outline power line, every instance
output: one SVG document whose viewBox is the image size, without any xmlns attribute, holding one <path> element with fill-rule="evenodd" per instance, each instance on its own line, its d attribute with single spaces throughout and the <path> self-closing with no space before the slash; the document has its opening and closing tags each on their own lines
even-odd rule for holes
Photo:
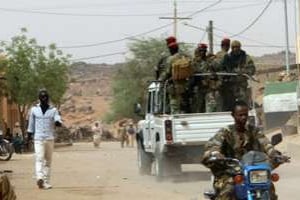
<svg viewBox="0 0 300 200">
<path fill-rule="evenodd" d="M 133 38 L 148 34 L 165 28 L 171 25 L 171 22 L 170 24 L 166 24 L 162 26 L 155 28 L 145 32 L 130 36 L 115 40 L 113 40 L 102 42 L 90 44 L 82 45 L 63 46 L 58 47 L 58 48 L 63 49 L 80 48 L 92 47 L 97 46 L 104 45 L 108 44 L 115 43 L 127 40 Z"/>
<path fill-rule="evenodd" d="M 78 13 L 70 13 L 52 12 L 41 11 L 29 10 L 18 9 L 6 8 L 0 8 L 0 10 L 7 12 L 13 12 L 34 14 L 51 15 L 63 16 L 82 17 L 145 17 L 163 15 L 168 14 L 170 13 L 165 13 L 139 14 L 96 14 Z"/>
<path fill-rule="evenodd" d="M 156 31 L 161 30 L 171 25 L 173 23 L 170 23 L 150 30 L 145 32 L 126 37 L 120 39 L 107 41 L 103 42 L 88 44 L 81 45 L 63 46 L 59 46 L 56 48 L 62 49 L 81 48 L 91 47 L 103 45 L 120 42 L 123 41 L 133 38 L 145 35 Z M 192 13 L 186 17 L 191 17 L 196 15 L 220 3 L 223 0 L 218 0 L 218 1 L 213 3 L 209 5 L 204 8 Z M 45 14 L 44 12 L 34 11 L 30 11 L 14 9 L 0 8 L 0 10 L 14 12 L 24 12 L 37 13 L 41 14 L 41 13 Z M 46 14 L 58 14 L 56 13 L 49 13 L 49 12 Z M 61 13 L 59 14 L 63 14 L 65 13 Z"/>
<path fill-rule="evenodd" d="M 6 8 L 0 7 L 0 10 L 7 12 L 14 12 L 21 13 L 34 14 L 51 15 L 62 16 L 83 17 L 147 17 L 172 14 L 170 12 L 168 13 L 159 13 L 139 14 L 94 14 L 80 13 L 52 12 L 33 10 L 22 9 Z M 223 0 L 220 0 L 196 12 L 190 11 L 179 12 L 178 14 L 187 14 L 192 13 L 188 16 L 191 17 L 199 13 L 200 12 L 212 12 L 237 9 L 248 7 L 251 6 L 256 6 L 261 5 L 261 3 L 251 4 L 233 7 L 228 7 L 216 9 L 208 9 L 220 3 Z"/>
<path fill-rule="evenodd" d="M 158 13 L 138 14 L 97 14 L 77 13 L 72 13 L 52 12 L 43 11 L 29 10 L 25 10 L 6 8 L 0 8 L 1 9 L 8 12 L 17 12 L 35 14 L 55 15 L 62 16 L 66 16 L 85 17 L 147 17 L 163 15 L 169 15 L 174 13 Z M 202 12 L 216 12 L 221 11 L 238 9 L 245 8 L 253 7 L 261 5 L 264 5 L 264 3 L 258 3 L 254 4 L 249 4 L 240 6 L 226 7 L 215 9 L 209 9 Z M 178 12 L 178 14 L 190 14 L 194 12 L 195 11 L 181 11 L 183 12 Z"/>
<path fill-rule="evenodd" d="M 267 45 L 271 45 L 273 44 L 269 44 L 265 42 L 260 41 L 247 37 L 240 35 L 238 36 L 236 37 L 238 37 L 246 39 L 246 40 L 255 42 L 260 44 Z M 233 34 L 233 33 L 220 28 L 214 26 L 214 29 L 218 31 L 220 31 L 227 34 Z"/>
<path fill-rule="evenodd" d="M 73 61 L 87 60 L 91 59 L 100 58 L 112 56 L 117 55 L 123 55 L 127 53 L 128 52 L 125 51 L 121 52 L 117 52 L 108 54 L 104 54 L 95 56 L 85 57 L 73 59 L 70 59 L 70 61 L 71 61 L 75 62 Z"/>
<path fill-rule="evenodd" d="M 251 28 L 262 16 L 269 7 L 271 4 L 273 0 L 269 0 L 269 2 L 267 4 L 258 16 L 245 28 L 241 31 L 237 33 L 230 36 L 231 37 L 235 37 L 242 34 Z"/>
<path fill-rule="evenodd" d="M 246 47 L 257 48 L 277 48 L 281 49 L 285 47 L 286 46 L 280 45 L 258 45 L 246 44 L 242 44 L 242 47 Z M 188 44 L 195 45 L 199 43 L 191 42 L 180 42 L 183 44 Z M 214 44 L 214 46 L 219 46 L 218 44 Z M 294 46 L 292 47 L 290 48 L 297 48 Z"/>
<path fill-rule="evenodd" d="M 241 36 L 237 36 L 243 38 L 244 38 L 250 41 L 254 41 L 263 45 L 244 45 L 242 46 L 249 47 L 255 47 L 262 48 L 266 47 L 273 48 L 283 48 L 286 46 L 280 45 L 274 45 L 263 42 L 257 40 L 251 39 L 247 37 Z M 184 23 L 184 25 L 200 30 L 205 32 L 207 31 L 206 28 L 196 26 L 188 24 L 189 23 Z M 215 27 L 213 28 L 215 29 L 225 33 L 231 34 L 231 33 L 222 29 Z M 224 36 L 214 33 L 213 34 L 213 35 L 221 39 L 225 38 L 224 37 Z M 292 48 L 297 48 L 294 46 L 292 46 Z M 195 42 L 194 44 L 196 44 Z"/>
<path fill-rule="evenodd" d="M 251 3 L 253 4 L 249 4 L 238 6 L 226 7 L 220 8 L 210 9 L 204 12 L 214 12 L 219 11 L 232 10 L 244 8 L 254 7 L 257 6 L 264 5 L 264 3 L 254 3 L 256 4 Z"/>
<path fill-rule="evenodd" d="M 115 43 L 127 40 L 133 38 L 145 35 L 165 28 L 173 24 L 174 23 L 169 23 L 164 25 L 150 30 L 145 32 L 134 35 L 127 37 L 122 38 L 120 39 L 108 41 L 96 43 L 83 45 L 79 45 L 65 46 L 58 47 L 58 48 L 63 49 L 78 48 L 82 48 L 98 46 L 108 44 Z M 191 17 L 196 15 L 203 11 L 212 7 L 216 5 L 222 1 L 223 0 L 218 0 L 218 1 L 209 5 L 204 8 L 197 11 L 196 11 L 186 17 Z"/>
<path fill-rule="evenodd" d="M 204 8 L 197 11 L 187 16 L 188 17 L 192 17 L 198 14 L 199 13 L 204 11 L 208 9 L 217 5 L 222 2 L 222 0 L 218 0 L 218 1 L 211 4 L 205 7 Z"/>
<path fill-rule="evenodd" d="M 227 0 L 222 3 L 242 3 L 240 4 L 251 2 L 263 2 L 263 1 L 267 2 L 267 0 L 250 0 L 246 1 L 242 0 Z M 195 1 L 191 0 L 182 0 L 177 2 L 184 3 L 197 3 L 195 4 L 204 3 L 210 3 L 215 1 L 213 0 L 193 0 Z M 170 2 L 166 0 L 165 2 Z M 163 2 L 162 0 L 161 2 Z"/>
<path fill-rule="evenodd" d="M 207 32 L 207 29 L 205 28 L 192 25 L 188 24 L 189 23 L 185 23 L 183 24 L 189 27 L 193 27 L 192 28 Z M 221 35 L 214 33 L 213 34 L 213 35 L 219 38 L 223 38 L 221 39 L 225 38 Z"/>
<path fill-rule="evenodd" d="M 105 7 L 123 7 L 139 5 L 153 5 L 168 4 L 171 2 L 168 0 L 164 1 L 146 1 L 140 2 L 142 1 L 134 2 L 126 2 L 126 4 L 118 3 L 120 2 L 110 3 L 112 2 L 106 3 L 85 4 L 83 5 L 67 5 L 51 7 L 33 8 L 33 10 L 50 10 L 65 9 L 88 8 L 90 7 L 94 8 L 98 6 L 102 8 Z M 249 1 L 251 0 L 245 1 L 241 0 L 237 1 L 227 1 L 229 0 L 225 1 L 222 3 L 234 4 L 232 3 L 237 4 L 237 3 L 242 4 L 251 2 L 255 3 L 260 2 L 266 2 L 266 0 L 255 0 Z M 188 4 L 198 4 L 209 3 L 214 2 L 214 0 L 208 1 L 209 0 L 204 0 L 198 1 L 200 0 L 190 1 L 183 0 L 181 1 L 176 1 L 178 2 Z"/>
<path fill-rule="evenodd" d="M 72 46 L 71 48 L 85 47 L 96 46 L 103 44 L 105 44 L 117 42 L 125 40 L 130 39 L 143 35 L 159 30 L 167 27 L 171 25 L 173 23 L 169 23 L 169 24 L 164 25 L 146 32 L 139 34 L 137 34 L 133 36 L 131 36 L 117 40 L 104 42 L 100 43 L 93 44 L 87 45 L 82 45 Z M 125 52 L 118 52 L 116 53 L 106 54 L 102 55 L 87 57 L 75 59 L 70 60 L 72 61 L 75 61 L 91 59 L 104 57 L 123 54 L 127 53 Z M 222 1 L 223 0 L 220 0 L 200 10 L 195 12 L 187 17 L 190 17 L 195 15 L 199 13 L 199 11 L 203 11 L 207 9 L 216 5 Z M 68 47 L 57 47 L 60 48 L 70 48 L 70 46 Z"/>
<path fill-rule="evenodd" d="M 202 36 L 200 40 L 201 43 L 203 40 L 204 40 L 207 33 L 208 32 L 204 31 Z"/>
</svg>

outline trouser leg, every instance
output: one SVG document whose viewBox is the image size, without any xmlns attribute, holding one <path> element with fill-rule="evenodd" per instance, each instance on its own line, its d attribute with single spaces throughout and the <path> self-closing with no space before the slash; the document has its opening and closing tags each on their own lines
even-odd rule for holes
<svg viewBox="0 0 300 200">
<path fill-rule="evenodd" d="M 275 187 L 273 183 L 271 183 L 270 195 L 270 199 L 273 200 L 277 200 L 278 199 L 278 195 L 277 197 Z"/>
<path fill-rule="evenodd" d="M 180 113 L 180 97 L 173 95 L 171 96 L 170 97 L 170 104 L 171 114 L 175 114 Z"/>
<path fill-rule="evenodd" d="M 194 93 L 192 104 L 192 113 L 201 113 L 205 112 L 204 103 L 205 105 L 205 94 L 202 92 L 197 91 L 195 95 Z"/>
<path fill-rule="evenodd" d="M 234 200 L 236 199 L 233 191 L 234 187 L 233 186 L 233 182 L 232 178 L 227 176 L 223 176 L 215 180 L 214 185 L 214 187 L 218 195 L 217 196 L 216 200 Z"/>
<path fill-rule="evenodd" d="M 215 112 L 216 110 L 216 101 L 213 91 L 208 92 L 205 96 L 205 112 Z"/>
<path fill-rule="evenodd" d="M 214 91 L 215 95 L 214 93 L 216 101 L 216 112 L 222 112 L 223 110 L 223 101 L 222 96 L 221 96 L 219 91 Z"/>
<path fill-rule="evenodd" d="M 135 138 L 134 134 L 131 134 L 130 137 L 130 143 L 131 147 L 134 147 L 134 138 Z"/>
<path fill-rule="evenodd" d="M 52 140 L 47 140 L 45 143 L 45 154 L 44 171 L 44 179 L 47 183 L 48 182 L 50 181 L 51 167 L 52 161 L 52 157 L 54 146 L 54 141 Z"/>
<path fill-rule="evenodd" d="M 34 141 L 35 157 L 35 165 L 36 179 L 39 180 L 44 178 L 44 174 L 43 170 L 45 157 L 45 151 L 44 142 L 42 141 Z"/>
<path fill-rule="evenodd" d="M 124 145 L 124 138 L 122 136 L 121 141 L 121 146 L 123 149 Z"/>
</svg>

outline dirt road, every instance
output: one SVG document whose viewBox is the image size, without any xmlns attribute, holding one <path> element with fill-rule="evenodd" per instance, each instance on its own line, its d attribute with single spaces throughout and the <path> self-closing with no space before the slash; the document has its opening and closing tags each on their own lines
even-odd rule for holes
<svg viewBox="0 0 300 200">
<path fill-rule="evenodd" d="M 121 149 L 119 143 L 108 142 L 110 143 L 101 143 L 102 147 L 98 149 L 93 148 L 92 144 L 82 143 L 76 143 L 75 146 L 56 149 L 53 158 L 54 160 L 52 174 L 52 179 L 53 189 L 45 191 L 37 189 L 33 175 L 34 167 L 33 154 L 14 155 L 12 160 L 8 162 L 1 162 L 1 169 L 9 169 L 13 170 L 11 177 L 12 182 L 15 186 L 17 194 L 19 200 L 100 200 L 164 200 L 168 199 L 177 200 L 198 200 L 203 199 L 202 192 L 209 187 L 210 177 L 209 171 L 199 165 L 183 166 L 184 172 L 181 176 L 173 177 L 168 180 L 158 184 L 152 176 L 140 176 L 137 171 L 136 164 L 136 148 L 127 148 Z M 276 185 L 280 199 L 298 200 L 297 194 L 298 184 L 300 180 L 300 161 L 294 160 L 293 162 L 281 167 L 278 171 L 281 176 L 281 180 Z"/>
</svg>

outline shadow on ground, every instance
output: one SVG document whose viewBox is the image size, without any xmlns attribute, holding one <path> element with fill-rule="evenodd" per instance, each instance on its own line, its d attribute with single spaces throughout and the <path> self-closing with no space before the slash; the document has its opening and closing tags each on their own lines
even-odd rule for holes
<svg viewBox="0 0 300 200">
<path fill-rule="evenodd" d="M 211 173 L 207 171 L 192 171 L 188 172 L 184 172 L 180 175 L 172 176 L 165 178 L 164 181 L 172 182 L 175 183 L 192 182 L 205 181 L 209 181 L 211 178 Z"/>
</svg>

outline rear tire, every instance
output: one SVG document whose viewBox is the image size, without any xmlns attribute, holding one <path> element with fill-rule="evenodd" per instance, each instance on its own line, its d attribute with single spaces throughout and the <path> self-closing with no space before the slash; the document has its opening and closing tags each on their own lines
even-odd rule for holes
<svg viewBox="0 0 300 200">
<path fill-rule="evenodd" d="M 166 170 L 165 164 L 166 166 L 166 160 L 164 155 L 163 154 L 161 155 L 157 155 L 156 153 L 155 158 L 154 165 L 156 181 L 160 182 L 163 181 L 163 180 L 166 176 L 165 170 Z"/>
<path fill-rule="evenodd" d="M 177 175 L 181 174 L 181 163 L 174 157 L 167 156 L 165 153 L 159 151 L 160 144 L 161 143 L 157 142 L 156 147 L 154 163 L 155 174 L 157 182 L 158 181 L 162 181 L 167 177 L 173 175 Z"/>
<path fill-rule="evenodd" d="M 152 159 L 151 154 L 150 154 L 146 152 L 145 151 L 142 145 L 142 141 L 138 141 L 137 150 L 137 161 L 139 172 L 142 175 L 151 175 L 151 169 Z"/>
<path fill-rule="evenodd" d="M 167 159 L 166 155 L 162 152 L 160 152 L 160 142 L 158 142 L 157 141 L 155 150 L 154 167 L 155 172 L 154 170 L 156 181 L 160 182 L 164 180 L 165 177 L 166 179 L 167 174 L 166 169 L 167 171 Z"/>
</svg>

